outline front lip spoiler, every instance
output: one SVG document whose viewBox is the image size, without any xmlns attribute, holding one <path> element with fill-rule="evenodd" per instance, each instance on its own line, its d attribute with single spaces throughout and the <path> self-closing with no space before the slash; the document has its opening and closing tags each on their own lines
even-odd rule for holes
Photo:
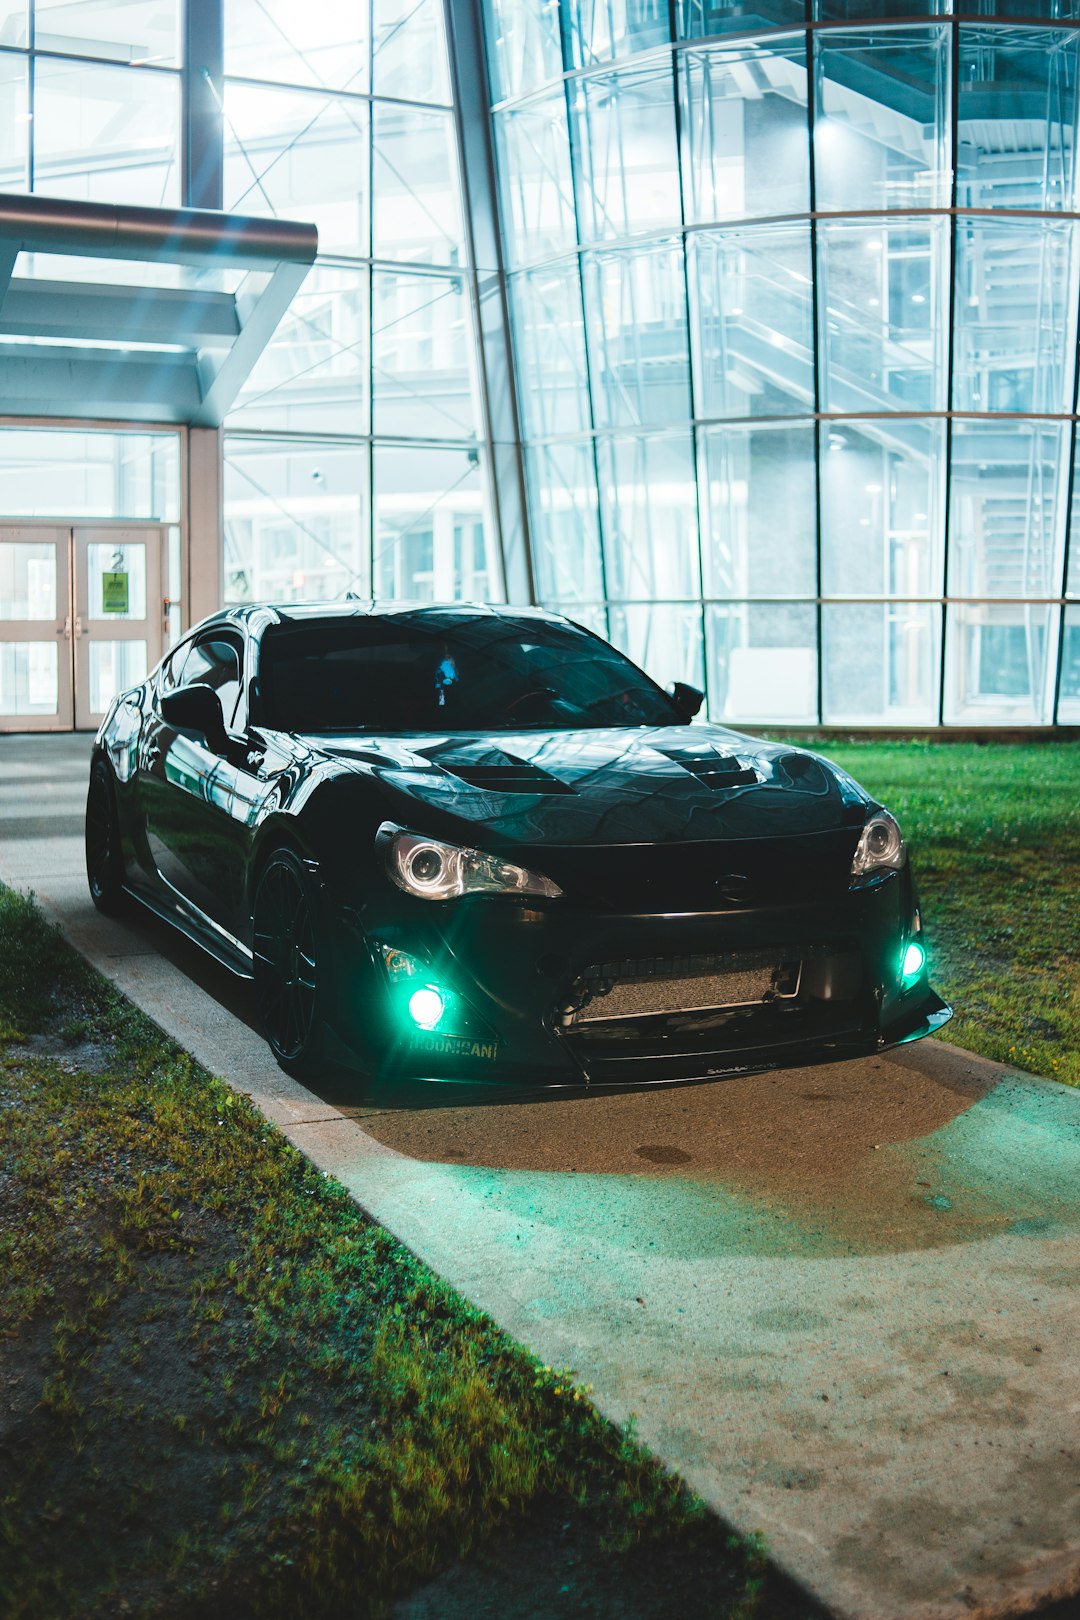
<svg viewBox="0 0 1080 1620">
<path fill-rule="evenodd" d="M 545 1078 L 534 1073 L 496 1078 L 491 1075 L 409 1075 L 409 1083 L 482 1088 L 487 1092 L 543 1094 L 566 1091 L 580 1093 L 703 1084 L 787 1068 L 796 1068 L 865 1057 L 936 1034 L 953 1016 L 953 1008 L 928 988 L 913 1018 L 879 1035 L 865 1028 L 786 1043 L 773 1043 L 737 1052 L 677 1053 L 668 1058 L 649 1055 L 623 1057 L 606 1064 L 602 1076 L 579 1053 L 566 1052 L 580 1072 L 580 1078 L 560 1074 Z M 649 1064 L 670 1066 L 668 1073 L 643 1074 L 640 1069 Z"/>
<path fill-rule="evenodd" d="M 904 1033 L 896 1033 L 894 1025 L 892 1032 L 883 1032 L 883 1048 L 909 1043 L 937 1033 L 954 1015 L 954 1009 L 946 1003 L 933 991 L 928 989 L 914 1027 L 903 1026 Z"/>
</svg>

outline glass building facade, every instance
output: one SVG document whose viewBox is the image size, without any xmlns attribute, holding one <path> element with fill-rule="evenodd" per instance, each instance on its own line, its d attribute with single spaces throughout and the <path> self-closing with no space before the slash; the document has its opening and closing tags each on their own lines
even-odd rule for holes
<svg viewBox="0 0 1080 1620">
<path fill-rule="evenodd" d="M 955 16 L 934 0 L 734 0 L 186 0 L 0 0 L 0 190 L 155 206 L 191 203 L 316 222 L 321 255 L 235 404 L 223 434 L 225 599 L 361 596 L 535 600 L 599 629 L 659 677 L 704 686 L 712 719 L 749 724 L 915 727 L 1080 724 L 1080 494 L 1075 481 L 1080 232 L 1077 161 L 1080 0 L 976 0 Z M 203 97 L 213 137 L 192 147 L 192 107 Z"/>
<path fill-rule="evenodd" d="M 224 0 L 224 208 L 315 221 L 320 231 L 320 259 L 238 399 L 225 443 L 226 599 L 340 596 L 497 599 L 504 594 L 488 488 L 485 415 L 478 374 L 476 277 L 463 198 L 461 161 L 442 0 L 374 0 L 360 7 L 332 0 L 304 6 L 293 0 Z"/>
<path fill-rule="evenodd" d="M 1011 1 L 958 18 L 937 4 L 819 0 L 810 16 L 794 1 L 488 0 L 489 60 L 537 592 L 543 601 L 597 625 L 651 669 L 705 686 L 714 719 L 844 725 L 1037 724 L 1080 719 L 1080 603 L 1080 542 L 1066 574 L 1073 501 L 1078 286 L 1076 140 L 1079 37 L 1072 3 Z"/>
</svg>

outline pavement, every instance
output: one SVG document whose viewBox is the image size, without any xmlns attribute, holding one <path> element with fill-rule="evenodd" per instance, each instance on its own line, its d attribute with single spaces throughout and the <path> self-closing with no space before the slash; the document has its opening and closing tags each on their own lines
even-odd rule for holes
<svg viewBox="0 0 1080 1620">
<path fill-rule="evenodd" d="M 336 1075 L 307 1090 L 279 1071 L 256 1032 L 248 989 L 147 915 L 114 922 L 95 913 L 86 891 L 81 842 L 89 737 L 0 737 L 0 880 L 32 890 L 69 939 L 166 1031 L 263 1110 L 316 1165 L 339 1178 L 363 1207 L 547 1364 L 570 1367 L 603 1412 L 620 1424 L 636 1413 L 638 1436 L 740 1532 L 763 1531 L 775 1563 L 838 1616 L 855 1620 L 945 1620 L 1021 1614 L 1080 1593 L 1080 1094 L 931 1040 L 874 1058 L 676 1088 L 552 1097 L 442 1087 L 362 1089 Z"/>
</svg>

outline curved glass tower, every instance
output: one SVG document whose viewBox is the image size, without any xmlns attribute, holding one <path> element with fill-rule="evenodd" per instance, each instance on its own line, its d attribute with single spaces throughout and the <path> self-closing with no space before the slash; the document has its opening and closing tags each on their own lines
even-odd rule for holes
<svg viewBox="0 0 1080 1620">
<path fill-rule="evenodd" d="M 855 0 L 818 0 L 813 18 L 791 0 L 485 0 L 495 140 L 537 598 L 603 630 L 657 675 L 704 684 L 715 720 L 885 726 L 1045 724 L 1080 721 L 1080 524 L 1073 524 L 1079 255 L 1076 153 L 1079 38 L 1077 0 L 1009 1 L 957 18 L 914 0 L 880 0 L 873 16 Z"/>
</svg>

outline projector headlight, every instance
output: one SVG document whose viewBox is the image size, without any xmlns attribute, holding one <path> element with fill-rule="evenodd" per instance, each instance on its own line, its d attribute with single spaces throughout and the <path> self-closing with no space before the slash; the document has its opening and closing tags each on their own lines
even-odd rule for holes
<svg viewBox="0 0 1080 1620">
<path fill-rule="evenodd" d="M 549 879 L 501 858 L 473 848 L 452 845 L 385 823 L 379 829 L 377 840 L 384 848 L 388 875 L 397 886 L 415 897 L 433 900 L 445 900 L 473 893 L 485 893 L 558 898 L 563 891 Z"/>
<path fill-rule="evenodd" d="M 868 881 L 874 876 L 891 870 L 898 871 L 907 863 L 907 848 L 897 822 L 886 810 L 878 810 L 867 821 L 861 834 L 851 867 L 851 886 L 855 887 Z"/>
</svg>

